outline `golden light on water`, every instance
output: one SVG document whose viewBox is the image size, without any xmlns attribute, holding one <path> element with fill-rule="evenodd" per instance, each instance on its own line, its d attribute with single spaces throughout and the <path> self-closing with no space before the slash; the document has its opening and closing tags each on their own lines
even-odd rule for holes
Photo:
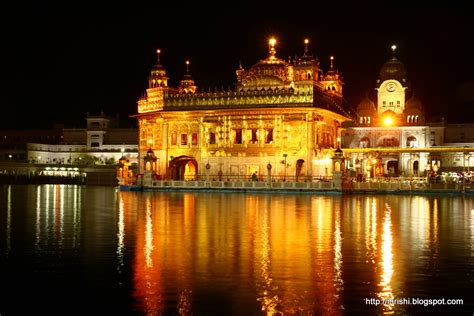
<svg viewBox="0 0 474 316">
<path fill-rule="evenodd" d="M 380 299 L 393 299 L 394 297 L 392 287 L 392 277 L 394 272 L 393 261 L 393 242 L 392 227 L 391 214 L 392 210 L 389 204 L 385 204 L 385 209 L 382 227 L 382 239 L 381 256 L 382 256 L 380 264 L 382 270 L 381 279 L 379 286 L 381 287 L 381 291 L 377 294 Z M 383 304 L 384 312 L 389 313 L 393 312 L 394 304 Z"/>
<path fill-rule="evenodd" d="M 418 256 L 416 247 L 407 247 L 407 237 L 419 244 L 417 231 L 426 227 L 419 227 L 417 219 L 429 223 L 434 217 L 421 216 L 412 207 L 427 208 L 428 204 L 413 198 L 401 205 L 398 199 L 388 203 L 377 197 L 360 197 L 347 207 L 346 201 L 324 197 L 302 196 L 268 196 L 221 194 L 201 196 L 193 193 L 166 194 L 154 193 L 149 195 L 134 196 L 135 201 L 125 201 L 119 196 L 117 200 L 116 235 L 118 262 L 126 249 L 134 249 L 133 286 L 138 308 L 147 313 L 156 314 L 168 309 L 170 292 L 176 309 L 182 314 L 188 314 L 201 308 L 199 301 L 202 297 L 204 289 L 209 289 L 209 300 L 217 299 L 214 291 L 231 286 L 233 290 L 224 294 L 227 306 L 238 315 L 255 314 L 253 308 L 266 315 L 293 314 L 311 312 L 315 314 L 338 314 L 346 308 L 344 298 L 347 287 L 351 287 L 351 278 L 355 278 L 371 289 L 366 293 L 375 293 L 377 299 L 400 298 L 400 282 L 406 274 L 406 267 L 400 265 L 400 258 Z M 400 307 L 391 303 L 378 307 L 386 314 L 396 313 Z M 406 214 L 410 220 L 403 224 L 404 230 L 399 230 L 400 221 Z M 353 271 L 354 258 L 365 266 Z M 436 240 L 436 236 L 428 234 L 425 239 Z M 392 211 L 391 205 L 404 206 Z M 245 306 L 240 305 L 243 299 L 247 302 Z"/>
<path fill-rule="evenodd" d="M 148 195 L 146 202 L 146 215 L 145 244 L 144 246 L 145 260 L 147 267 L 152 268 L 153 266 L 153 261 L 151 255 L 154 247 L 153 244 L 153 227 L 152 222 L 151 203 L 150 198 Z"/>
<path fill-rule="evenodd" d="M 118 265 L 118 269 L 122 268 L 124 264 L 123 259 L 124 261 L 124 251 L 125 247 L 124 244 L 125 232 L 124 213 L 124 209 L 123 192 L 119 192 L 118 195 L 118 222 L 117 227 L 118 225 L 117 240 L 118 238 L 117 245 L 117 256 L 119 264 Z"/>
</svg>

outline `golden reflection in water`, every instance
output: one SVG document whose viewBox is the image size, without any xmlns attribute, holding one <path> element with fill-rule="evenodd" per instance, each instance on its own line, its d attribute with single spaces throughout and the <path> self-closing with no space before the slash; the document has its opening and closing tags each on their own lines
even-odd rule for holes
<svg viewBox="0 0 474 316">
<path fill-rule="evenodd" d="M 36 220 L 35 225 L 36 223 L 35 244 L 36 250 L 40 250 L 41 232 L 41 186 L 37 186 L 36 191 Z"/>
<path fill-rule="evenodd" d="M 145 243 L 144 247 L 145 259 L 146 264 L 148 268 L 152 268 L 153 266 L 153 261 L 151 255 L 153 248 L 153 229 L 152 218 L 151 201 L 150 195 L 147 195 L 146 202 L 146 215 L 145 238 Z"/>
<path fill-rule="evenodd" d="M 11 185 L 9 185 L 7 189 L 7 212 L 6 231 L 6 256 L 8 259 L 9 254 L 11 250 Z"/>
<path fill-rule="evenodd" d="M 431 244 L 431 254 L 432 258 L 437 258 L 439 254 L 439 245 L 438 236 L 439 232 L 438 223 L 438 211 L 439 213 L 438 204 L 438 199 L 434 197 L 433 202 L 433 208 L 432 225 L 432 229 L 430 238 Z"/>
<path fill-rule="evenodd" d="M 124 244 L 125 234 L 124 211 L 124 203 L 123 198 L 124 200 L 123 194 L 125 194 L 121 191 L 122 192 L 118 192 L 118 221 L 117 225 L 118 230 L 117 235 L 117 252 L 116 250 L 118 261 L 118 265 L 117 270 L 118 270 L 120 274 L 124 265 L 124 250 L 125 246 Z"/>
<path fill-rule="evenodd" d="M 393 299 L 394 297 L 392 289 L 392 277 L 394 272 L 393 261 L 393 242 L 391 214 L 392 212 L 390 205 L 387 203 L 385 206 L 382 228 L 382 241 L 381 254 L 382 256 L 380 264 L 382 269 L 381 280 L 378 286 L 381 286 L 381 290 L 378 294 L 379 299 Z M 385 314 L 392 314 L 394 305 L 392 304 L 384 304 L 383 306 Z"/>
<path fill-rule="evenodd" d="M 42 251 L 42 246 L 53 243 L 60 248 L 67 246 L 71 246 L 74 248 L 80 245 L 81 223 L 81 204 L 80 199 L 81 187 L 77 186 L 57 185 L 38 185 L 36 189 L 35 248 L 38 253 Z M 64 245 L 66 241 L 71 243 L 71 245 Z M 53 203 L 49 200 L 52 192 L 52 199 Z M 53 241 L 49 240 L 52 236 Z"/>
<path fill-rule="evenodd" d="M 61 246 L 63 241 L 64 233 L 64 185 L 55 184 L 53 188 L 54 188 L 54 203 L 55 201 L 53 214 L 54 222 L 54 227 L 55 239 L 58 245 Z"/>
<path fill-rule="evenodd" d="M 49 224 L 49 213 L 50 197 L 50 193 L 49 191 L 50 185 L 43 186 L 44 189 L 46 194 L 45 195 L 45 206 L 44 213 L 45 211 L 44 228 L 46 229 L 42 230 L 45 232 L 47 241 L 49 236 L 49 229 L 50 231 Z"/>
<path fill-rule="evenodd" d="M 366 197 L 365 202 L 365 226 L 366 230 L 365 234 L 366 254 L 367 258 L 365 262 L 375 264 L 377 256 L 377 199 L 374 197 Z"/>
<path fill-rule="evenodd" d="M 430 230 L 430 207 L 428 199 L 426 197 L 418 196 L 413 196 L 410 211 L 414 214 L 414 219 L 412 222 L 413 227 L 412 231 L 416 233 L 416 237 L 418 240 L 414 242 L 418 251 L 423 251 L 427 244 L 429 240 Z"/>
<path fill-rule="evenodd" d="M 74 185 L 73 190 L 73 206 L 72 204 L 73 210 L 73 246 L 75 247 L 79 245 L 80 244 L 81 224 L 81 200 L 82 200 L 80 195 L 81 193 L 81 186 Z"/>
<path fill-rule="evenodd" d="M 343 284 L 344 284 L 342 276 L 342 262 L 343 264 L 342 255 L 342 242 L 341 219 L 341 210 L 338 208 L 336 208 L 335 213 L 335 219 L 334 242 L 334 265 L 335 275 L 334 279 L 336 291 L 336 297 L 340 299 L 340 293 L 343 289 Z"/>
<path fill-rule="evenodd" d="M 134 197 L 136 204 L 125 202 L 119 208 L 123 207 L 125 219 L 124 233 L 128 236 L 135 235 L 135 257 L 133 269 L 134 296 L 138 307 L 146 314 L 159 314 L 170 310 L 170 305 L 165 308 L 164 302 L 174 301 L 176 310 L 181 314 L 192 314 L 193 289 L 200 289 L 200 293 L 220 289 L 238 314 L 249 314 L 249 308 L 257 307 L 266 315 L 285 314 L 339 314 L 341 310 L 340 292 L 343 288 L 342 269 L 342 248 L 343 240 L 341 202 L 329 197 L 294 195 L 280 196 L 196 194 L 188 193 L 153 193 Z M 254 294 L 256 306 L 241 306 L 241 298 Z M 136 225 L 128 225 L 127 214 L 136 213 Z M 228 293 L 221 289 L 222 285 L 224 289 L 231 287 Z M 119 214 L 117 226 L 122 221 Z"/>
<path fill-rule="evenodd" d="M 307 273 L 312 276 L 312 291 L 307 293 L 306 304 L 300 313 L 309 313 L 319 315 L 328 315 L 339 314 L 342 307 L 338 294 L 342 288 L 342 279 L 338 280 L 338 271 L 341 271 L 342 259 L 342 229 L 337 230 L 337 227 L 341 227 L 341 223 L 337 224 L 340 214 L 337 210 L 341 209 L 340 199 L 336 199 L 316 196 L 312 198 L 312 207 L 310 216 L 316 216 L 316 221 L 310 221 L 312 224 L 310 228 L 312 238 L 305 247 L 310 246 L 310 256 L 308 260 L 312 261 L 311 268 Z M 299 251 L 307 252 L 303 247 Z"/>
<path fill-rule="evenodd" d="M 153 212 L 156 208 L 152 205 L 151 194 L 145 195 L 145 214 L 139 210 L 135 210 L 139 213 L 137 218 L 136 233 L 136 240 L 134 270 L 134 296 L 139 300 L 139 304 L 145 315 L 158 315 L 163 313 L 163 284 L 161 274 L 162 266 L 160 260 L 160 250 L 157 243 L 156 247 L 153 244 L 153 225 L 152 218 Z M 125 213 L 133 212 L 133 209 L 128 211 L 124 209 Z"/>
<path fill-rule="evenodd" d="M 270 234 L 270 230 L 268 209 L 254 209 L 253 212 L 257 212 L 260 220 L 258 234 L 260 237 L 258 241 L 256 239 L 256 251 L 260 253 L 256 255 L 260 257 L 260 272 L 262 281 L 260 287 L 259 297 L 257 299 L 261 305 L 261 311 L 265 312 L 268 315 L 275 315 L 280 313 L 277 309 L 280 302 L 278 295 L 274 293 L 275 286 L 274 288 L 271 267 L 271 257 Z M 253 205 L 252 200 L 257 198 L 255 197 L 250 197 L 250 203 L 247 205 Z"/>
</svg>

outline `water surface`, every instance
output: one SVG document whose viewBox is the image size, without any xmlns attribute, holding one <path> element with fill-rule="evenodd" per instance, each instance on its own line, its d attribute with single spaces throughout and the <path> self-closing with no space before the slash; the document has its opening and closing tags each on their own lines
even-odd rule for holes
<svg viewBox="0 0 474 316">
<path fill-rule="evenodd" d="M 224 315 L 362 315 L 447 313 L 472 315 L 474 305 L 474 198 L 460 196 L 360 195 L 346 196 L 299 194 L 192 193 L 174 192 L 119 192 L 115 188 L 68 185 L 25 185 L 21 186 L 0 186 L 0 239 L 1 289 L 0 311 L 2 315 L 25 314 L 27 310 L 42 314 L 71 314 Z M 372 304 L 383 299 L 463 299 L 463 304 L 436 307 L 411 304 Z"/>
</svg>

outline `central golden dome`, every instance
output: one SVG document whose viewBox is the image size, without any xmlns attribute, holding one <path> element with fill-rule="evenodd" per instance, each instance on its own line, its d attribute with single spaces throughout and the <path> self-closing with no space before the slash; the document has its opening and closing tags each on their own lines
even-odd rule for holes
<svg viewBox="0 0 474 316">
<path fill-rule="evenodd" d="M 293 78 L 293 70 L 292 65 L 277 57 L 275 47 L 276 40 L 271 38 L 269 42 L 270 48 L 270 55 L 265 59 L 261 60 L 246 71 L 242 69 L 238 74 L 238 78 L 241 88 L 245 89 L 276 88 L 289 88 Z"/>
</svg>

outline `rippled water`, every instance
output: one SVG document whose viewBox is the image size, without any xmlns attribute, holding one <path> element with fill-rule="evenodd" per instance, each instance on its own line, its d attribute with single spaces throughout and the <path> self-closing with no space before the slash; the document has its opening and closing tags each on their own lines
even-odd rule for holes
<svg viewBox="0 0 474 316">
<path fill-rule="evenodd" d="M 260 315 L 425 314 L 432 313 L 473 314 L 474 308 L 474 198 L 459 196 L 357 195 L 340 197 L 302 194 L 187 193 L 173 192 L 154 193 L 119 192 L 114 188 L 65 185 L 0 186 L 0 213 L 1 315 L 38 313 L 69 315 L 73 314 Z M 463 305 L 425 306 L 419 303 L 443 299 L 463 299 Z M 377 305 L 375 301 L 384 299 L 393 299 L 401 301 Z M 413 299 L 424 299 L 415 305 Z"/>
</svg>

